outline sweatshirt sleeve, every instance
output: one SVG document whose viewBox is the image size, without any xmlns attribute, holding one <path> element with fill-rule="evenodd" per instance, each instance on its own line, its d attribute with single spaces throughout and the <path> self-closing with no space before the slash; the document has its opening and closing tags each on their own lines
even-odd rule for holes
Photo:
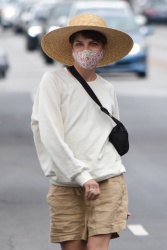
<svg viewBox="0 0 167 250">
<path fill-rule="evenodd" d="M 52 160 L 55 164 L 51 166 L 55 169 L 48 170 L 46 167 L 44 171 L 49 177 L 49 171 L 53 174 L 54 172 L 56 176 L 56 168 L 58 168 L 60 172 L 70 180 L 72 181 L 74 180 L 78 182 L 78 184 L 82 186 L 84 183 L 92 178 L 87 169 L 88 169 L 82 161 L 76 158 L 75 158 L 74 154 L 68 145 L 64 142 L 64 134 L 63 121 L 61 113 L 61 98 L 60 91 L 57 86 L 55 80 L 54 76 L 50 73 L 45 73 L 40 84 L 36 100 L 34 104 L 31 124 L 34 135 L 34 137 L 36 148 L 38 148 L 40 143 L 44 146 Z M 38 133 L 41 135 L 36 136 L 36 133 Z M 38 129 L 34 127 L 38 125 Z M 40 137 L 40 142 L 38 141 Z"/>
</svg>

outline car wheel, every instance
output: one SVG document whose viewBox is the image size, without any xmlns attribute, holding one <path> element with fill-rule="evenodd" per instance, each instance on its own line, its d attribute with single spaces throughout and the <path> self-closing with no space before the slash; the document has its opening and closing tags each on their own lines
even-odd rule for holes
<svg viewBox="0 0 167 250">
<path fill-rule="evenodd" d="M 147 77 L 147 73 L 145 72 L 138 72 L 137 74 L 140 78 L 144 78 Z"/>
<path fill-rule="evenodd" d="M 23 32 L 22 28 L 16 25 L 13 26 L 13 31 L 15 34 L 19 34 L 23 33 Z"/>
<path fill-rule="evenodd" d="M 37 42 L 35 41 L 33 41 L 27 38 L 26 43 L 26 48 L 28 51 L 32 51 L 37 49 Z"/>
<path fill-rule="evenodd" d="M 45 62 L 48 64 L 53 64 L 54 62 L 55 61 L 46 55 L 45 56 Z"/>
</svg>

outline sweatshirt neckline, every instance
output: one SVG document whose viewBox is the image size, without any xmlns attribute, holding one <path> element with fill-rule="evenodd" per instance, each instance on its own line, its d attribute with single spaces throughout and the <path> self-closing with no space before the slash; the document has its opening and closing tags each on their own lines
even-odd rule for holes
<svg viewBox="0 0 167 250">
<path fill-rule="evenodd" d="M 91 84 L 96 83 L 97 80 L 98 82 L 99 76 L 96 72 L 96 79 L 92 81 L 86 81 L 89 85 L 93 85 Z M 68 69 L 65 67 L 64 66 L 64 70 L 68 73 L 69 73 Z"/>
</svg>

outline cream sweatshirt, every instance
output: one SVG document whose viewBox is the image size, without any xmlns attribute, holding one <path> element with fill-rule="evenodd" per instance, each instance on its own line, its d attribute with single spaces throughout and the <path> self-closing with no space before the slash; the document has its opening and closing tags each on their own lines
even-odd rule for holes
<svg viewBox="0 0 167 250">
<path fill-rule="evenodd" d="M 50 177 L 51 183 L 63 186 L 81 186 L 89 180 L 94 179 L 100 181 L 119 175 L 126 171 L 122 163 L 121 158 L 112 144 L 108 141 L 108 137 L 112 129 L 115 125 L 111 118 L 102 112 L 99 106 L 94 102 L 81 85 L 68 71 L 66 67 L 50 72 L 46 72 L 43 77 L 39 86 L 33 107 L 31 123 L 36 149 L 40 164 L 44 172 L 45 176 Z M 99 74 L 95 80 L 88 83 L 99 99 L 104 107 L 114 116 L 119 119 L 119 114 L 117 101 L 113 86 L 112 84 L 104 79 Z"/>
</svg>

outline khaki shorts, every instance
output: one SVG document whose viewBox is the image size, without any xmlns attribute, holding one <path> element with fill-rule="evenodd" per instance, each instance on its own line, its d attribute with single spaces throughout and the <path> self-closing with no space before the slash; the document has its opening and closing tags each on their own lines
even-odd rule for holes
<svg viewBox="0 0 167 250">
<path fill-rule="evenodd" d="M 121 175 L 104 181 L 99 182 L 101 193 L 97 200 L 93 201 L 85 201 L 84 196 L 84 188 L 78 187 L 67 187 L 61 186 L 51 185 L 47 196 L 47 201 L 50 206 L 50 219 L 51 223 L 50 234 L 50 242 L 55 243 L 72 240 L 87 240 L 90 236 L 102 234 L 111 234 L 111 238 L 115 238 L 119 236 L 118 233 L 122 230 L 126 228 L 127 212 L 128 201 L 126 184 L 123 175 Z"/>
</svg>

